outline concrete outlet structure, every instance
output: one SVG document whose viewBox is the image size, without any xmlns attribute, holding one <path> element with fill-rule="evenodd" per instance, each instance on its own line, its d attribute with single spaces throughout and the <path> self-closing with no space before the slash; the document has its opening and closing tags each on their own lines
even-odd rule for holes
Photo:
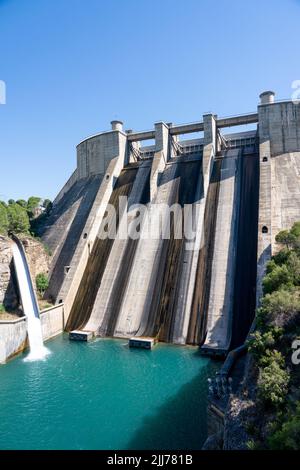
<svg viewBox="0 0 300 470">
<path fill-rule="evenodd" d="M 65 329 L 69 331 L 90 332 L 95 335 L 134 338 L 150 337 L 169 342 L 199 344 L 205 354 L 224 354 L 244 341 L 253 319 L 256 306 L 260 300 L 266 263 L 276 249 L 275 236 L 281 229 L 287 229 L 300 218 L 300 106 L 290 101 L 275 101 L 275 92 L 267 91 L 260 95 L 260 101 L 255 112 L 221 119 L 216 114 L 205 114 L 199 122 L 180 125 L 158 122 L 148 132 L 124 131 L 122 121 L 111 121 L 111 130 L 88 137 L 77 145 L 77 167 L 54 201 L 53 210 L 39 233 L 54 253 L 47 295 L 58 304 L 64 303 Z M 176 203 L 182 209 L 188 205 L 192 211 L 182 213 L 181 223 L 171 215 L 171 230 L 169 239 L 146 237 L 147 216 L 139 214 L 139 239 L 133 238 L 129 231 L 126 238 L 103 239 L 101 235 L 107 222 L 108 203 L 116 209 L 116 234 L 123 230 L 126 217 L 133 223 L 138 216 L 129 209 L 139 203 L 154 211 L 162 204 L 169 207 Z M 195 227 L 194 239 L 185 235 L 179 239 L 175 233 L 182 223 Z M 121 196 L 128 197 L 128 208 L 120 209 L 118 202 Z M 231 127 L 246 126 L 244 132 L 232 133 Z M 162 215 L 162 225 L 169 223 L 168 215 Z"/>
</svg>

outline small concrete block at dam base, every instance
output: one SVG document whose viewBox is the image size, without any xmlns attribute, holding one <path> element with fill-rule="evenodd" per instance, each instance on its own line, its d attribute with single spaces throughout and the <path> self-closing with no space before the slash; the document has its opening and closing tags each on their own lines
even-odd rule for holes
<svg viewBox="0 0 300 470">
<path fill-rule="evenodd" d="M 156 342 L 155 338 L 149 337 L 137 337 L 139 338 L 134 337 L 129 339 L 129 343 L 128 343 L 130 348 L 135 348 L 152 349 L 156 343 L 157 341 Z"/>
<path fill-rule="evenodd" d="M 76 330 L 74 330 L 69 332 L 69 339 L 75 341 L 83 341 L 87 342 L 92 340 L 94 336 L 94 333 L 90 331 Z"/>
</svg>

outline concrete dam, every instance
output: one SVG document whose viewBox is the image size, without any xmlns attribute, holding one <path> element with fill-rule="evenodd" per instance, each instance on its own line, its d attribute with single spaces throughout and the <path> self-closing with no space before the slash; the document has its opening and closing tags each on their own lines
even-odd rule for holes
<svg viewBox="0 0 300 470">
<path fill-rule="evenodd" d="M 273 92 L 263 92 L 255 112 L 223 118 L 206 113 L 199 122 L 180 125 L 158 122 L 152 130 L 140 132 L 124 130 L 122 121 L 113 121 L 111 130 L 87 138 L 77 145 L 77 167 L 54 201 L 52 212 L 41 228 L 40 235 L 53 253 L 49 287 L 45 295 L 64 307 L 65 329 L 92 332 L 99 337 L 153 337 L 160 341 L 201 346 L 202 353 L 223 355 L 243 343 L 251 326 L 262 291 L 261 283 L 266 263 L 276 250 L 275 236 L 281 230 L 289 227 L 300 218 L 300 105 L 291 101 L 275 101 Z M 168 236 L 150 237 L 148 213 L 153 213 L 158 225 L 165 229 L 169 228 Z M 178 235 L 187 226 L 194 236 Z M 103 236 L 110 228 L 114 226 L 114 236 Z M 119 204 L 126 199 L 127 205 Z"/>
</svg>

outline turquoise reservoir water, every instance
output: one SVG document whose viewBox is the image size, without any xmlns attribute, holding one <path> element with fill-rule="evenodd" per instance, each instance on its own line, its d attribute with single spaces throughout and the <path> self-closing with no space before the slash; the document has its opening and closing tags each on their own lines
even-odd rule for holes
<svg viewBox="0 0 300 470">
<path fill-rule="evenodd" d="M 69 341 L 64 335 L 46 344 L 52 353 L 43 362 L 24 362 L 25 355 L 21 355 L 0 368 L 0 449 L 186 449 L 199 449 L 206 438 L 206 409 L 207 377 L 211 375 L 214 367 L 208 359 L 200 356 L 196 348 L 159 344 L 151 351 L 129 349 L 125 340 L 100 339 L 87 344 Z"/>
</svg>

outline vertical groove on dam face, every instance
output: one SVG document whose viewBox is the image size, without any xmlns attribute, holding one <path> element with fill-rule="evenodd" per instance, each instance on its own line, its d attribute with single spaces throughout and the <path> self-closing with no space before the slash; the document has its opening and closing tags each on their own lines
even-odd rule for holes
<svg viewBox="0 0 300 470">
<path fill-rule="evenodd" d="M 248 333 L 255 314 L 256 292 L 257 248 L 258 212 L 259 184 L 259 157 L 257 153 L 242 155 L 241 190 L 240 213 L 238 231 L 237 256 L 235 282 L 233 312 L 231 349 L 237 347 L 243 343 Z"/>
<path fill-rule="evenodd" d="M 168 342 L 172 340 L 172 334 L 177 296 L 178 291 L 181 267 L 183 260 L 183 256 L 185 240 L 183 236 L 181 239 L 175 239 L 174 234 L 176 221 L 171 213 L 170 221 L 170 240 L 164 240 L 160 257 L 160 264 L 155 283 L 154 295 L 152 299 L 149 316 L 146 328 L 143 334 L 149 336 L 157 336 L 162 341 Z M 181 163 L 178 164 L 175 177 L 180 179 L 178 187 L 172 204 L 177 203 L 182 207 L 186 204 L 192 204 L 196 202 L 196 192 L 198 180 L 201 175 L 202 167 L 202 160 L 196 160 L 198 161 Z"/>
<path fill-rule="evenodd" d="M 89 319 L 107 262 L 114 240 L 109 238 L 103 239 L 97 237 L 95 241 L 76 295 L 66 326 L 67 331 L 75 329 L 83 328 Z M 131 190 L 138 168 L 132 169 L 124 169 L 119 176 L 109 200 L 109 204 L 114 206 L 116 213 L 116 226 L 118 229 L 119 219 L 119 196 L 128 196 Z M 103 221 L 102 226 L 105 225 Z"/>
<path fill-rule="evenodd" d="M 213 255 L 217 208 L 219 195 L 220 173 L 222 163 L 221 159 L 214 161 L 213 168 L 208 191 L 205 209 L 203 232 L 197 267 L 196 281 L 194 289 L 190 320 L 189 325 L 187 339 L 187 344 L 197 344 L 201 345 L 205 340 L 207 320 L 207 313 L 209 298 L 211 278 L 211 272 Z"/>
</svg>

